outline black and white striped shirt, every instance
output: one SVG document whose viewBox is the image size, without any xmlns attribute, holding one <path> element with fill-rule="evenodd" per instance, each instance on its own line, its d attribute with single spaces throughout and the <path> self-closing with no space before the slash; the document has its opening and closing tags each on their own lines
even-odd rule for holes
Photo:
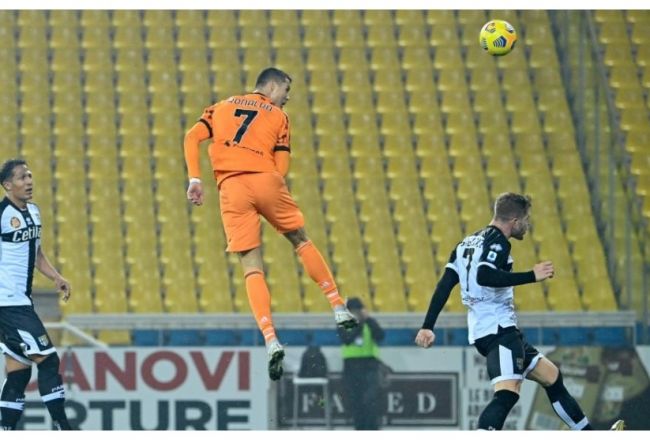
<svg viewBox="0 0 650 440">
<path fill-rule="evenodd" d="M 33 276 L 37 253 L 41 239 L 41 220 L 39 208 L 34 203 L 27 203 L 26 209 L 22 210 L 5 197 L 0 203 L 0 231 L 1 235 L 0 250 L 0 306 L 19 306 L 32 304 L 31 295 Z"/>
<path fill-rule="evenodd" d="M 475 340 L 489 334 L 496 334 L 499 326 L 506 327 L 516 325 L 517 321 L 513 301 L 514 288 L 512 286 L 499 288 L 483 286 L 478 283 L 477 278 L 478 268 L 483 265 L 511 273 L 513 263 L 513 259 L 510 254 L 511 245 L 507 239 L 497 227 L 489 226 L 484 229 L 464 238 L 455 248 L 446 267 L 455 271 L 458 275 L 461 287 L 461 294 L 462 302 L 468 309 L 468 323 L 469 341 L 472 345 Z"/>
</svg>

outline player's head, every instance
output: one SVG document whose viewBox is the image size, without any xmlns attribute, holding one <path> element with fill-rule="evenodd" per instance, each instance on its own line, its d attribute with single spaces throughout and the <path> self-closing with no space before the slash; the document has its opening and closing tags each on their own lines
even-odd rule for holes
<svg viewBox="0 0 650 440">
<path fill-rule="evenodd" d="M 494 210 L 494 220 L 502 225 L 506 226 L 510 232 L 510 236 L 521 241 L 530 226 L 529 220 L 531 204 L 531 200 L 529 196 L 508 192 L 499 195 L 495 201 Z"/>
<path fill-rule="evenodd" d="M 283 107 L 289 99 L 289 92 L 292 79 L 288 74 L 279 69 L 270 67 L 263 70 L 258 76 L 256 82 L 255 89 L 268 97 L 276 106 Z"/>
<path fill-rule="evenodd" d="M 362 317 L 365 311 L 365 306 L 359 297 L 352 297 L 347 300 L 346 305 L 349 310 L 357 319 L 361 320 Z"/>
<path fill-rule="evenodd" d="M 26 202 L 32 198 L 32 189 L 33 183 L 31 171 L 28 169 L 26 161 L 19 159 L 11 159 L 4 162 L 0 169 L 0 182 L 10 198 L 14 201 Z"/>
</svg>

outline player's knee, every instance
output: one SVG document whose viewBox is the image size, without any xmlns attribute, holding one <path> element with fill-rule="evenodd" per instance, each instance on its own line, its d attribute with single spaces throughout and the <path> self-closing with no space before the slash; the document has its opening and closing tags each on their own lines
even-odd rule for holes
<svg viewBox="0 0 650 440">
<path fill-rule="evenodd" d="M 501 430 L 507 416 L 519 399 L 519 394 L 510 390 L 502 389 L 495 392 L 492 400 L 485 408 L 481 414 L 478 421 L 478 428 L 488 430 Z"/>
<path fill-rule="evenodd" d="M 23 394 L 28 384 L 31 377 L 31 368 L 22 368 L 24 369 L 15 370 L 7 373 L 6 380 L 5 384 L 3 388 L 3 394 L 6 394 L 10 388 L 11 393 L 19 396 Z"/>
<path fill-rule="evenodd" d="M 557 379 L 551 383 L 550 380 L 548 385 L 542 384 L 549 398 L 553 401 L 557 400 L 566 392 L 567 392 L 563 382 L 563 377 L 561 371 L 558 370 Z"/>
<path fill-rule="evenodd" d="M 284 234 L 287 239 L 291 242 L 294 248 L 298 247 L 309 240 L 306 233 L 305 229 L 302 227 L 295 230 L 288 232 Z"/>
<path fill-rule="evenodd" d="M 60 363 L 60 358 L 56 352 L 49 355 L 37 365 L 39 377 L 44 376 L 49 376 L 58 375 L 59 371 Z"/>
<path fill-rule="evenodd" d="M 60 360 L 57 353 L 53 353 L 38 364 L 38 385 L 41 396 L 46 397 L 50 400 L 52 399 L 63 398 L 64 393 L 62 385 L 62 379 L 59 373 Z"/>
</svg>

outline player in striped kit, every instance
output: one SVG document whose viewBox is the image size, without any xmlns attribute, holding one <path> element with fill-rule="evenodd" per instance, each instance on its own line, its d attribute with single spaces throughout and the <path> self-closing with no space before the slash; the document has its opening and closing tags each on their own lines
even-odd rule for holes
<svg viewBox="0 0 650 440">
<path fill-rule="evenodd" d="M 35 204 L 28 202 L 32 199 L 33 181 L 32 174 L 24 160 L 14 159 L 5 162 L 0 169 L 0 181 L 7 195 L 0 203 L 0 348 L 5 356 L 6 376 L 0 395 L 1 430 L 15 430 L 24 408 L 25 390 L 31 377 L 32 363 L 37 365 L 39 392 L 58 430 L 71 430 L 64 409 L 65 394 L 59 370 L 60 360 L 43 324 L 34 309 L 31 294 L 34 269 L 36 268 L 55 283 L 57 290 L 63 292 L 64 302 L 69 299 L 71 291 L 70 285 L 49 262 L 40 245 L 41 221 L 39 209 Z"/>
<path fill-rule="evenodd" d="M 487 361 L 487 370 L 495 391 L 493 399 L 485 408 L 479 418 L 479 430 L 501 430 L 507 416 L 518 400 L 521 384 L 524 378 L 534 380 L 543 386 L 555 412 L 571 430 L 592 430 L 591 425 L 577 402 L 569 393 L 564 384 L 560 370 L 526 341 L 518 328 L 513 299 L 514 286 L 542 281 L 554 277 L 554 265 L 549 261 L 536 264 L 532 270 L 525 272 L 512 272 L 513 259 L 510 255 L 510 237 L 521 241 L 529 228 L 531 202 L 528 196 L 512 193 L 503 193 L 497 197 L 494 208 L 494 217 L 487 227 L 463 239 L 453 250 L 444 273 L 435 290 L 424 322 L 415 339 L 417 345 L 428 349 L 435 342 L 434 325 L 454 286 L 460 282 L 462 302 L 468 309 L 468 340 Z M 622 430 L 624 425 L 620 419 L 612 426 L 612 430 Z"/>
</svg>

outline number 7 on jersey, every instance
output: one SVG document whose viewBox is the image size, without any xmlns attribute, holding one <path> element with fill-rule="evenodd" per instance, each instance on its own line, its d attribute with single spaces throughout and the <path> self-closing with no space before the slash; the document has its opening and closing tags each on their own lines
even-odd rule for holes
<svg viewBox="0 0 650 440">
<path fill-rule="evenodd" d="M 247 110 L 239 108 L 234 111 L 234 116 L 237 117 L 246 116 L 239 128 L 233 140 L 235 143 L 239 143 L 244 135 L 248 129 L 253 120 L 257 115 L 259 111 L 251 110 Z"/>
</svg>

